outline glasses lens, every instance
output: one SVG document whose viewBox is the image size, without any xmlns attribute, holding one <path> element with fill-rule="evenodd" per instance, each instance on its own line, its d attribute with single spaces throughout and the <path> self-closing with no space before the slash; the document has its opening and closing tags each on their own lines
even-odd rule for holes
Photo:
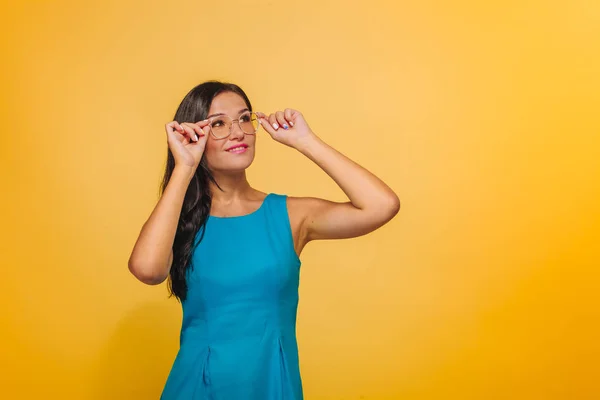
<svg viewBox="0 0 600 400">
<path fill-rule="evenodd" d="M 232 120 L 227 116 L 218 116 L 212 118 L 209 126 L 213 134 L 217 138 L 223 138 L 229 136 L 230 130 L 232 124 Z"/>
<path fill-rule="evenodd" d="M 258 129 L 259 124 L 257 115 L 255 113 L 247 112 L 240 116 L 239 120 L 240 126 L 244 132 L 244 133 L 249 134 L 255 134 Z"/>
</svg>

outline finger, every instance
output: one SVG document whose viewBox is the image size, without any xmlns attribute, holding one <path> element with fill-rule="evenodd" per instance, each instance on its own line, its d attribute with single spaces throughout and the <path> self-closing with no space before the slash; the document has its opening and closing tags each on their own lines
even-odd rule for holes
<svg viewBox="0 0 600 400">
<path fill-rule="evenodd" d="M 182 123 L 181 125 L 184 130 L 184 134 L 183 135 L 185 139 L 184 143 L 196 142 L 196 135 L 192 128 L 189 127 L 187 123 Z"/>
<path fill-rule="evenodd" d="M 277 119 L 275 114 L 271 114 L 268 119 L 270 125 L 271 125 L 274 130 L 277 130 L 279 127 L 279 123 L 278 125 Z"/>
<path fill-rule="evenodd" d="M 276 131 L 272 125 L 272 124 L 269 118 L 265 117 L 267 116 L 263 114 L 263 117 L 260 118 L 259 121 L 261 125 L 270 135 L 274 135 L 276 132 Z"/>
<path fill-rule="evenodd" d="M 180 126 L 179 125 L 176 121 L 173 121 L 173 122 L 166 124 L 167 140 L 169 142 L 180 142 L 180 143 L 185 141 L 185 137 L 176 129 Z"/>
<path fill-rule="evenodd" d="M 260 112 L 255 112 L 256 115 L 258 120 L 259 126 L 263 126 L 263 128 L 268 124 L 267 117 L 264 113 Z"/>
<path fill-rule="evenodd" d="M 204 120 L 200 121 L 199 121 L 195 123 L 195 126 L 200 129 L 201 134 L 197 136 L 201 137 L 210 133 L 210 128 L 211 120 L 207 119 Z"/>
<path fill-rule="evenodd" d="M 188 127 L 190 127 L 193 129 L 197 136 L 199 138 L 205 135 L 205 132 L 197 123 L 191 124 L 192 123 L 188 124 Z M 206 126 L 205 127 L 206 129 Z"/>
<path fill-rule="evenodd" d="M 194 142 L 190 144 L 190 151 L 194 152 L 200 159 L 205 148 L 208 136 L 206 135 L 202 135 L 197 142 Z"/>
<path fill-rule="evenodd" d="M 173 121 L 171 122 L 166 124 L 167 133 L 168 132 L 174 133 L 172 132 L 177 131 L 180 133 L 184 133 L 183 129 L 181 127 L 177 121 Z"/>
<path fill-rule="evenodd" d="M 184 128 L 186 135 L 185 134 L 187 140 L 196 142 L 198 141 L 198 137 L 192 127 L 190 127 L 188 123 L 183 123 L 182 126 Z"/>
<path fill-rule="evenodd" d="M 276 119 L 280 126 L 287 130 L 289 127 L 288 123 L 285 118 L 284 114 L 282 111 L 278 111 L 276 114 Z"/>
<path fill-rule="evenodd" d="M 171 123 L 169 123 L 165 124 L 165 130 L 168 138 L 169 138 L 174 135 L 173 130 L 174 130 L 172 121 Z"/>
<path fill-rule="evenodd" d="M 201 128 L 203 128 L 209 125 L 210 121 L 211 120 L 206 119 L 205 120 L 199 121 L 194 124 L 198 125 Z"/>
<path fill-rule="evenodd" d="M 289 108 L 286 108 L 284 111 L 284 117 L 291 127 L 295 126 L 294 125 L 293 116 L 293 110 Z"/>
<path fill-rule="evenodd" d="M 177 146 L 184 145 L 188 143 L 188 139 L 176 131 L 174 131 L 169 134 L 167 142 L 169 143 L 169 147 L 172 148 L 172 146 Z"/>
<path fill-rule="evenodd" d="M 175 123 L 174 125 L 175 129 L 181 134 L 183 135 L 185 132 L 185 131 L 181 125 L 176 121 L 173 122 Z"/>
</svg>

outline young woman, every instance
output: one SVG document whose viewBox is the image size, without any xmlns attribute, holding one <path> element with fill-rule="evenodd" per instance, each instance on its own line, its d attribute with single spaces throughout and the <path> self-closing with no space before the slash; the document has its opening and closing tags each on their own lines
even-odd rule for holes
<svg viewBox="0 0 600 400">
<path fill-rule="evenodd" d="M 179 350 L 161 396 L 165 400 L 181 399 L 248 400 L 303 399 L 295 330 L 301 251 L 308 242 L 315 240 L 351 238 L 372 232 L 393 218 L 399 210 L 399 200 L 395 193 L 378 178 L 329 146 L 313 132 L 299 110 L 287 109 L 267 115 L 253 112 L 250 101 L 241 88 L 233 84 L 210 81 L 196 86 L 183 99 L 172 122 L 166 124 L 168 158 L 159 201 L 142 229 L 129 260 L 129 269 L 133 275 L 146 284 L 158 284 L 169 278 L 169 292 L 181 301 L 183 313 Z M 280 194 L 262 192 L 250 186 L 245 172 L 254 159 L 257 132 L 260 126 L 276 141 L 296 149 L 324 170 L 343 190 L 350 201 L 341 203 L 310 197 L 290 197 Z"/>
</svg>

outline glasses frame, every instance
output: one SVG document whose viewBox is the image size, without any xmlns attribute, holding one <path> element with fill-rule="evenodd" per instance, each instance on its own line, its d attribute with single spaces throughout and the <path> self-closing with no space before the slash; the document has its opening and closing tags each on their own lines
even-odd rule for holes
<svg viewBox="0 0 600 400">
<path fill-rule="evenodd" d="M 260 120 L 256 112 L 250 111 L 246 111 L 240 115 L 237 119 L 233 119 L 227 115 L 220 115 L 212 117 L 208 119 L 209 123 L 208 126 L 211 134 L 215 140 L 221 140 L 226 139 L 231 136 L 233 126 L 236 122 L 241 131 L 246 135 L 255 135 L 258 131 L 261 125 Z M 223 118 L 225 117 L 231 120 L 231 124 L 229 127 L 229 132 L 226 136 L 222 137 L 218 137 L 213 131 L 212 124 L 214 119 Z M 254 118 L 258 121 L 258 125 L 253 133 L 248 133 L 241 127 L 240 120 L 243 116 L 249 114 L 250 114 L 251 120 Z"/>
</svg>

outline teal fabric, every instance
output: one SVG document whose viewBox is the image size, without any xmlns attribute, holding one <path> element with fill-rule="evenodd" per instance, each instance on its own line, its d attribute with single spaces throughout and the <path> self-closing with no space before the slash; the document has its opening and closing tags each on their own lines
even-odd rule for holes
<svg viewBox="0 0 600 400">
<path fill-rule="evenodd" d="M 188 274 L 188 298 L 182 303 L 183 315 L 179 350 L 161 396 L 163 400 L 185 399 L 212 400 L 299 400 L 303 398 L 296 337 L 296 322 L 300 266 L 301 262 L 294 249 L 285 195 L 269 193 L 259 209 L 248 215 L 233 217 L 219 217 L 209 216 L 204 236 L 193 255 L 194 268 Z"/>
</svg>

